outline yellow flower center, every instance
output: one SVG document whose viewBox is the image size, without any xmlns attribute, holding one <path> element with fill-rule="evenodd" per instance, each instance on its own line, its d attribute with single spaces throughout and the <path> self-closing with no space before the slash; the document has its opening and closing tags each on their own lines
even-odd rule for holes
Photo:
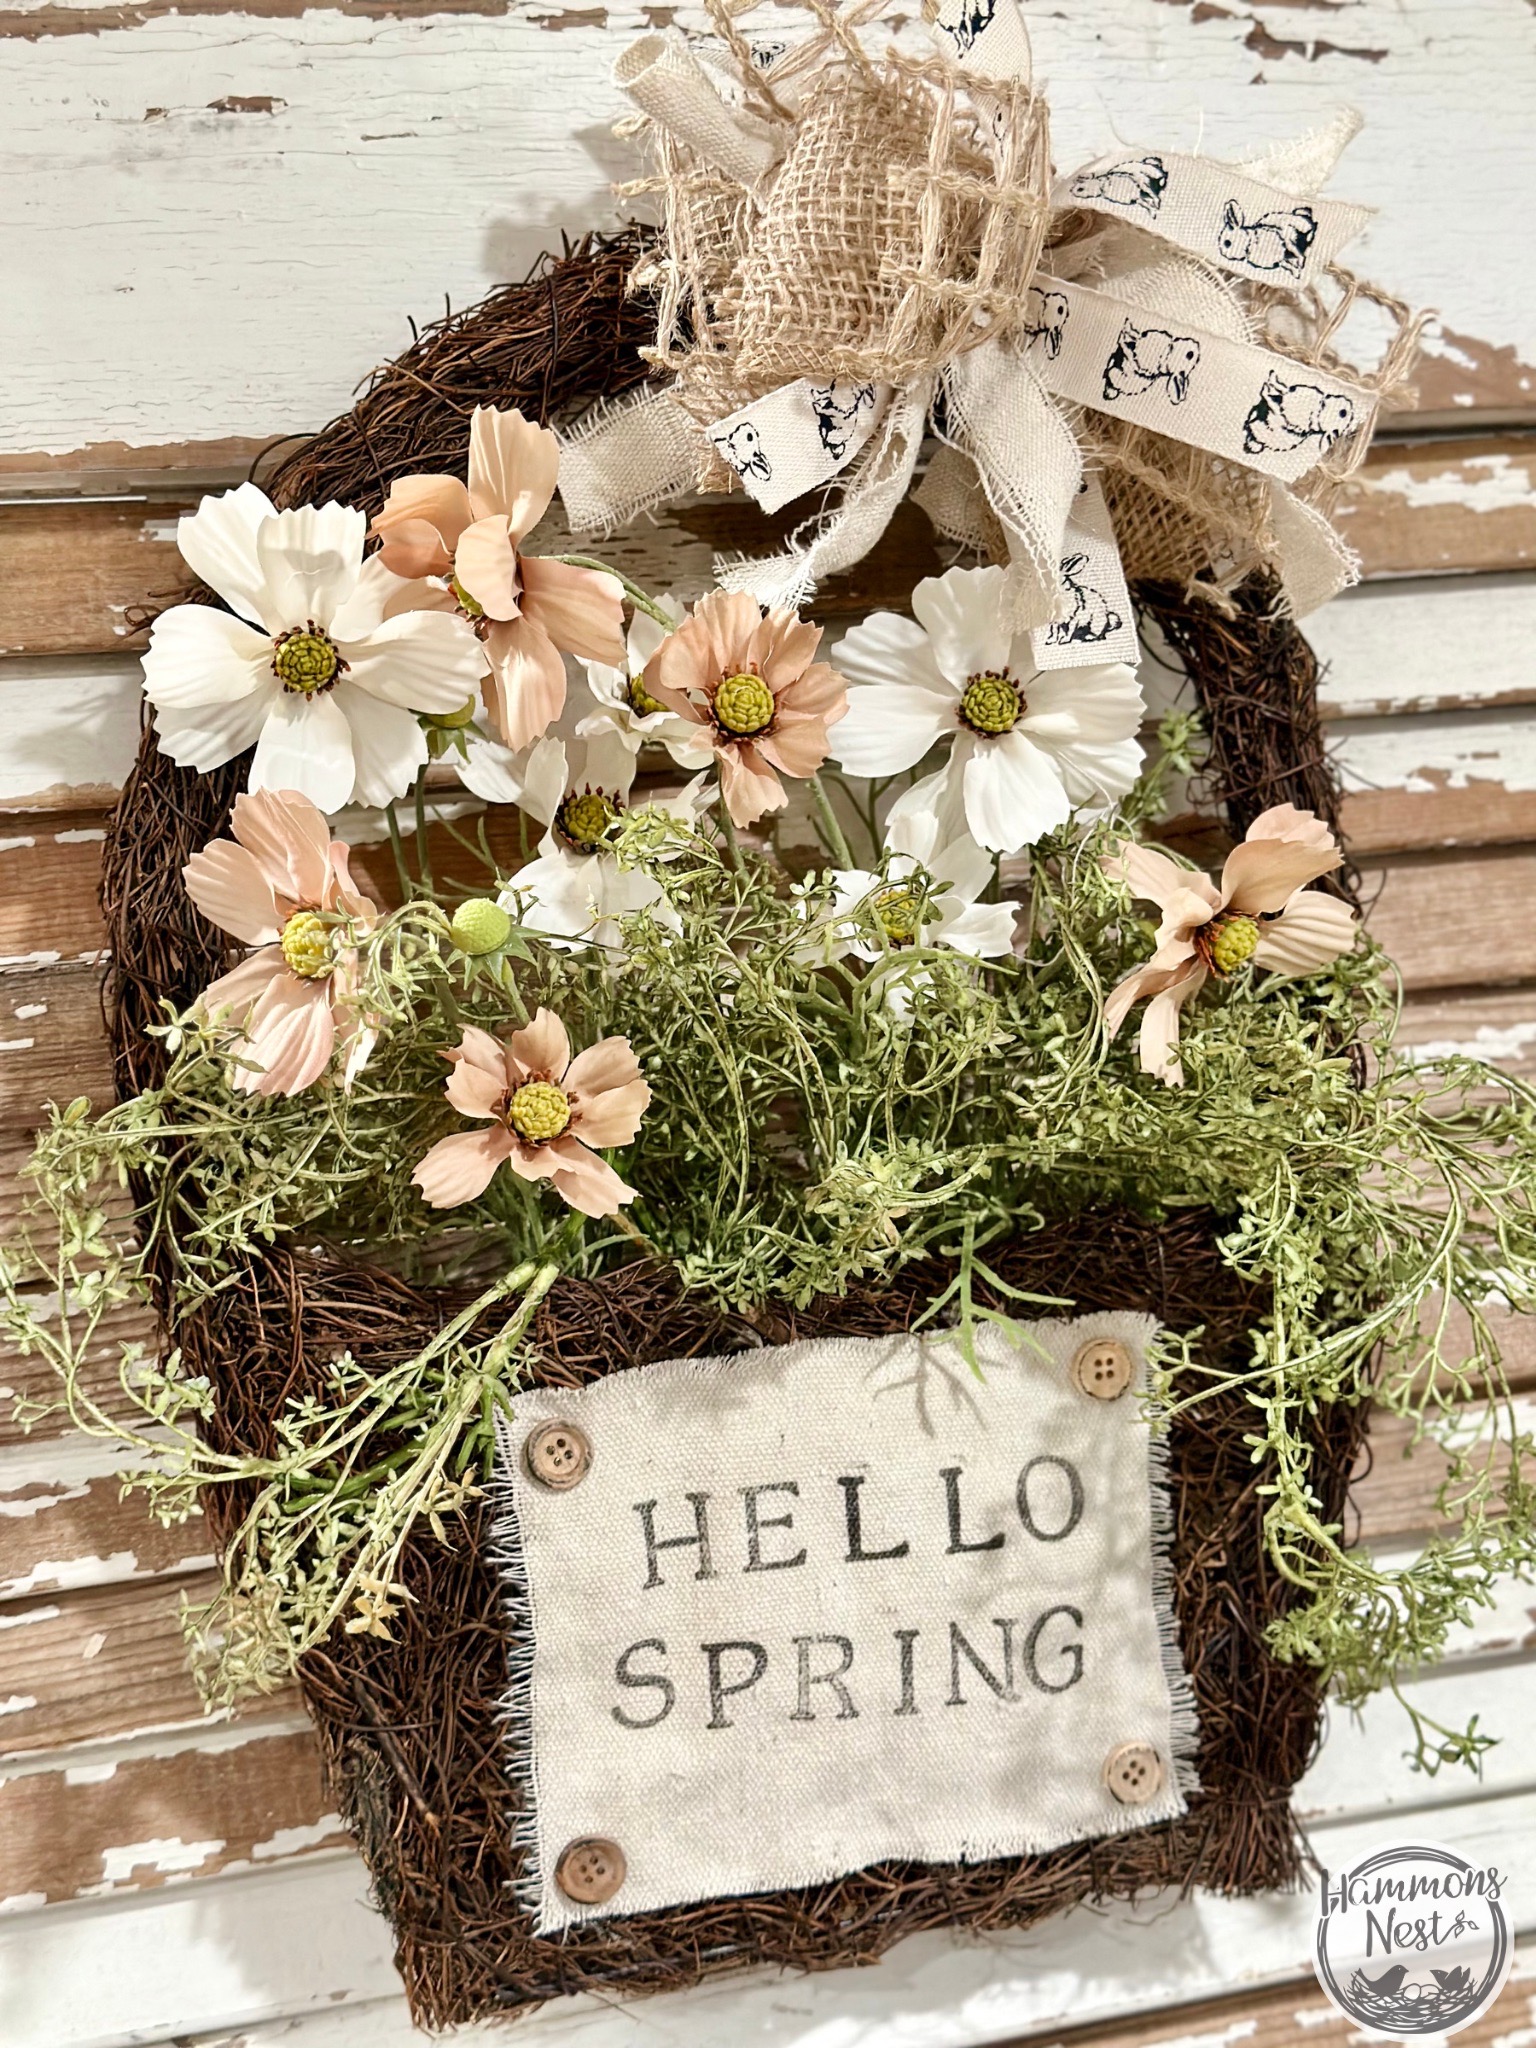
<svg viewBox="0 0 1536 2048">
<path fill-rule="evenodd" d="M 961 699 L 960 714 L 962 721 L 978 734 L 995 737 L 1011 730 L 1022 714 L 1024 707 L 1022 693 L 1007 671 L 973 675 L 968 681 Z"/>
<path fill-rule="evenodd" d="M 902 945 L 914 943 L 921 929 L 922 896 L 920 891 L 907 884 L 884 889 L 875 899 L 876 914 L 885 933 L 893 944 Z"/>
<path fill-rule="evenodd" d="M 465 955 L 480 956 L 496 950 L 504 944 L 512 929 L 512 920 L 504 908 L 493 899 L 469 899 L 459 906 L 450 923 L 449 936 L 451 943 Z"/>
<path fill-rule="evenodd" d="M 319 978 L 330 973 L 335 965 L 331 929 L 320 915 L 313 911 L 298 911 L 289 917 L 282 932 L 280 943 L 285 963 L 293 974 L 306 979 Z"/>
<path fill-rule="evenodd" d="M 646 690 L 642 673 L 630 676 L 626 690 L 626 696 L 629 707 L 637 716 L 644 717 L 665 711 L 668 707 Z"/>
<path fill-rule="evenodd" d="M 537 1143 L 551 1140 L 559 1136 L 570 1123 L 572 1111 L 569 1099 L 561 1088 L 549 1081 L 528 1082 L 516 1090 L 508 1104 L 507 1119 L 513 1129 L 526 1140 Z"/>
<path fill-rule="evenodd" d="M 772 725 L 776 703 L 769 687 L 757 674 L 739 673 L 723 679 L 715 694 L 713 708 L 715 720 L 722 729 L 738 737 L 756 736 Z"/>
<path fill-rule="evenodd" d="M 1261 935 L 1258 924 L 1250 917 L 1237 915 L 1220 919 L 1207 929 L 1210 961 L 1217 972 L 1225 977 L 1250 960 L 1258 945 Z"/>
<path fill-rule="evenodd" d="M 462 612 L 470 619 L 477 620 L 484 616 L 484 608 L 465 588 L 455 575 L 450 580 L 450 588 Z"/>
<path fill-rule="evenodd" d="M 311 622 L 305 630 L 295 630 L 285 634 L 275 643 L 272 668 L 286 690 L 308 697 L 329 686 L 342 666 L 335 644 Z"/>
<path fill-rule="evenodd" d="M 620 802 L 601 791 L 588 788 L 582 792 L 571 791 L 557 808 L 554 822 L 556 830 L 576 852 L 587 854 L 598 851 L 621 810 Z"/>
</svg>

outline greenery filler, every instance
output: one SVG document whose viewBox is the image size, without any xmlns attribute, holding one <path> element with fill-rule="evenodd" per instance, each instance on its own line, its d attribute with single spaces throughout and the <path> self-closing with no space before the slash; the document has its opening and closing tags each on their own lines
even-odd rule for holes
<svg viewBox="0 0 1536 2048">
<path fill-rule="evenodd" d="M 210 1705 L 303 1680 L 341 1798 L 369 1853 L 419 2016 L 438 2025 L 588 1985 L 659 1989 L 755 1959 L 820 1964 L 867 1958 L 920 1925 L 1017 1925 L 1077 1899 L 1185 1880 L 1245 1890 L 1293 1880 L 1301 1867 L 1284 1800 L 1311 1753 L 1323 1691 L 1354 1705 L 1436 1655 L 1503 1575 L 1529 1567 L 1536 1530 L 1526 1442 L 1501 1374 L 1490 1308 L 1530 1310 L 1536 1281 L 1536 1094 L 1460 1055 L 1420 1061 L 1396 1049 L 1392 967 L 1364 940 L 1318 971 L 1283 980 L 1249 962 L 1263 919 L 1211 925 L 1213 972 L 1182 1014 L 1182 1087 L 1143 1071 L 1134 1034 L 1110 1031 L 1105 1000 L 1154 950 L 1155 919 L 1112 867 L 1128 839 L 1157 834 L 1171 778 L 1204 776 L 1235 837 L 1276 801 L 1333 810 L 1315 739 L 1315 664 L 1257 581 L 1223 611 L 1160 586 L 1143 591 L 1190 661 L 1203 709 L 1165 722 L 1152 763 L 1120 802 L 1046 832 L 982 894 L 1018 898 L 1013 952 L 986 959 L 931 940 L 947 885 L 882 840 L 891 788 L 823 773 L 805 782 L 821 849 L 790 853 L 676 798 L 676 775 L 582 816 L 583 843 L 639 896 L 602 946 L 552 943 L 516 889 L 525 843 L 450 804 L 422 777 L 413 818 L 389 805 L 395 908 L 284 927 L 283 956 L 300 978 L 355 952 L 348 1000 L 378 1035 L 361 1070 L 286 1094 L 253 1092 L 227 1020 L 194 1000 L 235 955 L 184 894 L 181 867 L 227 828 L 247 759 L 201 774 L 167 761 L 149 730 L 107 851 L 120 1102 L 58 1108 L 37 1143 L 26 1231 L 0 1268 L 8 1336 L 53 1365 L 71 1422 L 132 1452 L 127 1478 L 168 1521 L 205 1507 L 223 1544 L 222 1591 L 186 1621 Z M 571 1384 L 654 1357 L 839 1329 L 952 1328 L 1094 1306 L 1152 1306 L 1168 1325 L 1152 1407 L 1171 1440 L 1180 1625 L 1203 1716 L 1202 1793 L 1185 1822 L 1010 1865 L 860 1872 L 825 1895 L 736 1900 L 534 1941 L 508 1902 L 507 1786 L 494 1749 L 505 1630 L 481 1540 L 496 1419 L 531 1379 Z M 402 475 L 462 466 L 464 417 L 477 402 L 565 412 L 630 380 L 629 243 L 592 243 L 421 339 L 348 415 L 275 472 L 276 503 L 337 495 L 376 513 Z M 561 1018 L 574 1048 L 626 1039 L 650 1093 L 632 1142 L 604 1150 L 627 1199 L 594 1216 L 513 1170 L 451 1208 L 424 1205 L 417 1167 L 465 1122 L 445 1095 L 445 1054 L 476 1028 L 502 1041 L 545 1010 Z M 1351 1546 L 1344 1490 L 1373 1403 L 1444 1447 L 1443 1534 L 1395 1566 Z M 510 1097 L 507 1145 L 560 1142 L 573 1098 L 554 1077 Z M 1436 1727 L 1410 1706 L 1411 1743 L 1425 1768 L 1478 1759 L 1481 1732 Z M 148 1298 L 166 1325 L 162 1357 L 110 1344 L 110 1312 Z M 626 618 L 673 622 L 653 594 L 625 586 Z M 428 720 L 435 754 L 456 746 L 452 720 Z M 60 1310 L 33 1312 L 39 1273 Z"/>
</svg>

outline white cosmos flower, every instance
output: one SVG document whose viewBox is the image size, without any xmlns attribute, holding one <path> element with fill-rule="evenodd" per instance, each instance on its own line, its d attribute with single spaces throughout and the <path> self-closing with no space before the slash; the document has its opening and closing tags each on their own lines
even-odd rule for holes
<svg viewBox="0 0 1536 2048">
<path fill-rule="evenodd" d="M 648 615 L 636 609 L 626 640 L 627 670 L 589 661 L 584 664 L 595 708 L 579 721 L 577 732 L 585 736 L 611 730 L 621 734 L 635 753 L 647 742 L 661 743 L 679 766 L 698 770 L 711 766 L 714 750 L 702 727 L 684 719 L 649 695 L 643 684 L 643 669 L 668 635 L 667 629 Z M 656 601 L 676 625 L 682 622 L 685 608 L 670 591 Z"/>
<path fill-rule="evenodd" d="M 622 942 L 619 917 L 649 906 L 670 930 L 681 925 L 658 882 L 640 870 L 623 868 L 601 841 L 627 802 L 637 762 L 625 736 L 611 727 L 593 732 L 557 728 L 522 753 L 497 764 L 501 801 L 513 802 L 546 827 L 536 859 L 517 871 L 499 900 L 519 921 L 558 944 L 618 947 Z M 710 800 L 700 775 L 678 796 L 659 807 L 694 821 Z M 585 728 L 589 705 L 571 704 L 561 724 Z"/>
<path fill-rule="evenodd" d="M 1144 707 L 1134 670 L 1123 663 L 1036 672 L 1028 633 L 1010 637 L 1001 626 L 1003 569 L 956 569 L 918 584 L 911 599 L 915 620 L 876 612 L 841 641 L 831 657 L 850 685 L 848 714 L 832 731 L 832 750 L 844 767 L 863 778 L 890 775 L 912 767 L 939 741 L 953 741 L 941 778 L 945 801 L 960 803 L 970 833 L 985 849 L 1013 853 L 1067 822 L 1074 808 L 1126 795 L 1143 759 L 1136 736 Z"/>
<path fill-rule="evenodd" d="M 890 957 L 904 947 L 946 945 L 978 959 L 1010 955 L 1017 907 L 1011 903 L 988 904 L 977 901 L 994 874 L 994 858 L 965 834 L 944 845 L 941 815 L 925 803 L 911 801 L 911 791 L 892 808 L 885 832 L 886 861 L 883 874 L 860 870 L 834 871 L 834 897 L 813 955 L 826 963 L 852 955 L 872 962 Z M 867 905 L 882 928 L 886 945 L 870 934 L 868 920 L 848 916 L 861 905 Z"/>
<path fill-rule="evenodd" d="M 328 814 L 351 802 L 378 806 L 406 793 L 427 756 L 427 740 L 415 714 L 458 711 L 472 695 L 485 661 L 469 624 L 449 613 L 408 611 L 386 619 L 383 609 L 401 583 L 375 560 L 363 563 L 366 515 L 338 504 L 277 511 L 262 492 L 248 483 L 219 497 L 208 497 L 178 524 L 178 546 L 190 569 L 232 607 L 233 614 L 200 603 L 175 606 L 156 619 L 142 666 L 161 748 L 176 762 L 206 774 L 254 744 L 249 789 L 297 790 Z"/>
</svg>

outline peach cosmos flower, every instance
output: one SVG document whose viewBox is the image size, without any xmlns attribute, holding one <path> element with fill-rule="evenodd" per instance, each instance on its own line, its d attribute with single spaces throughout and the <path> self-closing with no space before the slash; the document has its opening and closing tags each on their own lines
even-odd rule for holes
<svg viewBox="0 0 1536 2048">
<path fill-rule="evenodd" d="M 344 926 L 366 931 L 377 917 L 377 907 L 350 880 L 348 846 L 331 838 L 326 819 L 312 801 L 297 792 L 265 790 L 236 797 L 231 824 L 233 839 L 216 839 L 184 865 L 183 874 L 189 898 L 204 916 L 256 951 L 204 991 L 199 1005 L 209 1017 L 228 1010 L 238 1025 L 232 1084 L 248 1093 L 294 1095 L 324 1074 L 338 1043 L 346 1049 L 344 1084 L 349 1086 L 370 1055 L 377 1034 L 356 1007 L 356 949 L 342 940 Z"/>
<path fill-rule="evenodd" d="M 567 1031 L 555 1013 L 540 1007 L 530 1024 L 502 1043 L 480 1028 L 466 1026 L 460 1046 L 447 1055 L 454 1067 L 445 1089 L 449 1100 L 462 1115 L 487 1120 L 488 1128 L 453 1134 L 437 1142 L 422 1159 L 413 1177 L 429 1206 L 454 1207 L 479 1197 L 504 1162 L 526 1180 L 551 1179 L 556 1192 L 572 1207 L 593 1218 L 613 1214 L 636 1194 L 591 1147 L 625 1146 L 633 1140 L 651 1096 L 627 1038 L 610 1036 L 572 1058 Z"/>
<path fill-rule="evenodd" d="M 848 700 L 844 680 L 829 664 L 813 660 L 823 630 L 780 608 L 765 612 L 748 593 L 717 590 L 701 599 L 681 625 L 663 641 L 644 669 L 644 689 L 692 724 L 704 728 L 718 758 L 722 795 L 733 823 L 741 828 L 788 803 L 776 770 L 797 778 L 812 776 L 828 754 L 828 729 L 847 714 Z"/>
<path fill-rule="evenodd" d="M 1182 1085 L 1183 1074 L 1177 1051 L 1181 1008 L 1213 974 L 1224 980 L 1246 963 L 1287 976 L 1316 971 L 1346 953 L 1354 943 L 1356 914 L 1342 901 L 1307 889 L 1307 884 L 1341 865 L 1342 855 L 1327 825 L 1314 814 L 1286 804 L 1263 811 L 1226 860 L 1219 885 L 1152 849 L 1129 843 L 1102 863 L 1107 874 L 1162 909 L 1155 953 L 1118 984 L 1105 1005 L 1106 1024 L 1114 1036 L 1136 1002 L 1148 997 L 1139 1038 L 1141 1068 L 1172 1086 Z"/>
<path fill-rule="evenodd" d="M 562 652 L 621 667 L 625 662 L 621 584 L 611 575 L 519 552 L 521 543 L 551 503 L 558 471 L 559 445 L 555 436 L 516 411 L 476 407 L 471 417 L 467 485 L 451 475 L 419 474 L 396 480 L 370 531 L 382 537 L 383 565 L 400 577 L 443 580 L 396 599 L 390 608 L 462 609 L 481 638 L 489 667 L 488 708 L 504 744 L 517 751 L 544 732 L 565 705 L 566 681 Z"/>
</svg>

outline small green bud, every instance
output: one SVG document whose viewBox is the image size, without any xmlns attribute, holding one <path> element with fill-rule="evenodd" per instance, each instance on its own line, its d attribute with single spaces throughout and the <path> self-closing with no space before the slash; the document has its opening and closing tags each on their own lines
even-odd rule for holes
<svg viewBox="0 0 1536 2048">
<path fill-rule="evenodd" d="M 505 944 L 512 931 L 512 919 L 504 908 L 491 898 L 469 899 L 457 908 L 450 923 L 449 936 L 451 943 L 466 955 L 479 956 L 496 951 Z"/>
</svg>

